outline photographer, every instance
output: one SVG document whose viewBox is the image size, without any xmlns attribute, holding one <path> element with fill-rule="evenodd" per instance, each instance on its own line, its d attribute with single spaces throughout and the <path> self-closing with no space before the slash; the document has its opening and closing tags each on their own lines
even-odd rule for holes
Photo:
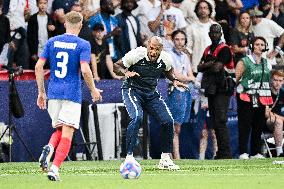
<svg viewBox="0 0 284 189">
<path fill-rule="evenodd" d="M 216 134 L 218 149 L 215 159 L 228 159 L 232 158 L 231 154 L 229 133 L 226 125 L 227 119 L 227 112 L 229 104 L 230 95 L 232 94 L 233 88 L 235 86 L 227 85 L 232 82 L 227 82 L 228 74 L 226 70 L 233 67 L 232 53 L 229 47 L 225 43 L 220 43 L 222 34 L 222 27 L 218 24 L 212 24 L 209 31 L 209 36 L 211 40 L 212 44 L 205 49 L 203 56 L 199 65 L 198 66 L 198 71 L 203 73 L 203 77 L 201 83 L 201 88 L 205 89 L 205 94 L 208 98 L 209 111 L 212 124 Z"/>
</svg>

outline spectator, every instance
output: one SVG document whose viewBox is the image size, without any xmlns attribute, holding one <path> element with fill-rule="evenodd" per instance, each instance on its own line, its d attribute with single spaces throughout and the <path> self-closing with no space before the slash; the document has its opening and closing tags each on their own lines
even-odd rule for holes
<svg viewBox="0 0 284 189">
<path fill-rule="evenodd" d="M 38 9 L 39 11 L 35 14 L 31 16 L 28 23 L 27 32 L 27 37 L 31 58 L 30 65 L 30 69 L 34 69 L 39 56 L 42 52 L 45 45 L 48 39 L 52 36 L 52 32 L 55 30 L 55 26 L 52 24 L 52 20 L 50 16 L 46 13 L 47 7 L 47 0 L 38 0 L 37 3 Z"/>
<path fill-rule="evenodd" d="M 198 20 L 192 24 L 187 26 L 186 31 L 186 32 L 188 39 L 187 47 L 189 51 L 191 54 L 191 59 L 192 69 L 194 73 L 197 73 L 197 66 L 199 63 L 202 57 L 205 48 L 211 44 L 211 41 L 208 35 L 210 26 L 216 23 L 215 21 L 214 21 L 210 18 L 212 14 L 213 9 L 211 5 L 211 4 L 204 0 L 202 0 L 197 3 L 194 11 L 196 14 L 198 18 Z"/>
<path fill-rule="evenodd" d="M 122 79 L 122 77 L 121 76 L 117 76 L 113 71 L 113 64 L 109 51 L 108 44 L 105 38 L 104 39 L 105 32 L 104 27 L 102 24 L 98 23 L 94 25 L 93 33 L 94 39 L 94 41 L 90 44 L 92 44 L 91 51 L 92 51 L 91 58 L 92 69 L 93 75 L 95 80 L 98 81 L 101 79 L 113 79 L 111 78 L 118 79 Z"/>
<path fill-rule="evenodd" d="M 32 15 L 36 14 L 39 10 L 37 4 L 38 6 L 38 0 L 28 0 L 28 6 L 30 9 L 30 15 Z"/>
<path fill-rule="evenodd" d="M 189 122 L 190 111 L 191 107 L 191 97 L 190 92 L 185 90 L 185 89 L 180 87 L 176 87 L 170 82 L 169 87 L 167 103 L 172 114 L 174 121 L 174 126 L 173 151 L 173 159 L 180 159 L 179 146 L 179 137 L 181 126 L 184 122 Z M 190 61 L 186 53 L 183 52 L 186 44 L 186 35 L 184 31 L 180 30 L 177 30 L 172 33 L 172 38 L 174 45 L 174 47 L 170 53 L 173 59 L 172 65 L 174 69 L 174 74 L 178 80 L 185 84 L 189 85 L 190 82 L 194 82 L 195 78 L 193 75 L 190 65 Z"/>
<path fill-rule="evenodd" d="M 255 36 L 260 36 L 265 38 L 268 44 L 267 51 L 269 48 L 269 50 L 268 54 L 264 53 L 263 52 L 263 56 L 267 56 L 267 58 L 269 65 L 270 70 L 273 67 L 271 66 L 276 64 L 276 61 L 274 57 L 278 54 L 279 50 L 276 50 L 282 48 L 284 43 L 284 29 L 273 21 L 266 18 L 262 18 L 263 14 L 263 12 L 258 10 L 251 10 L 250 13 L 252 20 L 252 26 L 253 24 L 252 31 L 254 32 Z M 279 37 L 279 40 L 275 51 L 273 46 L 274 40 L 274 39 L 278 37 Z"/>
<path fill-rule="evenodd" d="M 151 31 L 155 33 L 155 35 L 162 37 L 165 51 L 169 51 L 172 49 L 173 45 L 171 38 L 171 35 L 174 30 L 181 29 L 185 29 L 186 25 L 186 23 L 183 14 L 181 10 L 172 6 L 171 4 L 172 0 L 163 0 L 161 4 L 161 6 L 151 10 L 151 12 L 149 12 L 149 19 L 148 26 Z"/>
<path fill-rule="evenodd" d="M 239 159 L 249 159 L 248 144 L 249 139 L 249 135 L 251 135 L 251 154 L 250 158 L 265 158 L 261 153 L 261 134 L 265 124 L 265 106 L 272 104 L 271 92 L 269 86 L 270 74 L 268 66 L 267 59 L 262 57 L 263 52 L 267 47 L 266 40 L 262 37 L 255 37 L 251 44 L 251 48 L 252 54 L 247 56 L 243 58 L 237 63 L 236 72 L 236 81 L 238 85 L 237 90 L 237 106 L 238 116 L 239 138 L 239 152 L 240 154 Z"/>
<path fill-rule="evenodd" d="M 274 21 L 283 28 L 284 28 L 284 2 L 283 2 L 281 3 L 280 3 L 279 7 L 275 7 L 274 16 L 273 14 L 272 20 Z"/>
<path fill-rule="evenodd" d="M 230 146 L 230 141 L 229 132 L 226 124 L 227 120 L 227 113 L 229 104 L 229 100 L 233 90 L 233 86 L 229 86 L 227 76 L 228 74 L 226 70 L 233 67 L 233 59 L 232 54 L 229 47 L 223 43 L 221 43 L 222 29 L 219 24 L 214 24 L 210 26 L 209 34 L 212 44 L 205 49 L 204 54 L 198 67 L 198 71 L 202 72 L 203 74 L 201 86 L 205 91 L 205 96 L 207 96 L 208 100 L 210 119 L 213 125 L 216 134 L 218 149 L 215 159 L 230 159 L 232 158 Z"/>
<path fill-rule="evenodd" d="M 150 31 L 149 26 L 148 28 L 149 16 L 151 11 L 153 8 L 153 10 L 158 8 L 161 6 L 161 2 L 158 0 L 141 0 L 137 2 L 138 6 L 133 12 L 138 18 L 140 23 L 141 29 L 142 42 L 146 42 L 148 38 L 154 35 L 154 33 Z"/>
<path fill-rule="evenodd" d="M 3 5 L 3 0 L 0 0 L 0 37 L 1 35 L 0 40 L 0 55 L 3 49 L 3 46 L 10 41 L 10 23 L 8 18 L 4 15 L 2 11 Z M 1 65 L 1 61 L 0 63 Z"/>
<path fill-rule="evenodd" d="M 196 21 L 198 21 L 198 18 L 196 12 L 194 11 L 197 3 L 200 0 L 183 0 L 181 4 L 180 8 L 182 11 L 186 21 L 188 24 L 192 24 Z M 207 2 L 211 4 L 212 8 L 212 12 L 211 16 L 212 20 L 214 18 L 216 14 L 215 9 L 215 4 L 214 0 L 207 0 Z"/>
<path fill-rule="evenodd" d="M 249 54 L 249 45 L 253 39 L 254 37 L 254 35 L 252 31 L 252 22 L 250 16 L 248 12 L 243 12 L 238 16 L 236 28 L 233 30 L 232 31 L 230 38 L 230 44 L 234 53 L 234 58 L 235 66 L 239 60 Z"/>
<path fill-rule="evenodd" d="M 65 19 L 64 15 L 65 17 L 64 9 L 60 8 L 60 9 L 55 10 L 54 15 L 54 20 L 55 18 L 54 25 L 55 25 L 54 36 L 60 35 L 64 34 L 66 30 L 64 26 Z"/>
<path fill-rule="evenodd" d="M 25 0 L 10 0 L 9 9 L 7 16 L 9 18 L 10 24 L 11 36 L 12 36 L 13 49 L 10 49 L 10 58 L 9 62 L 15 64 L 17 65 L 15 66 L 22 66 L 24 70 L 25 69 L 29 69 L 29 53 L 27 41 L 26 36 L 26 24 L 25 20 L 28 16 L 29 18 L 30 11 L 28 7 L 27 6 L 27 1 Z"/>
<path fill-rule="evenodd" d="M 83 18 L 83 25 L 78 36 L 81 38 L 86 40 L 90 42 L 91 44 L 93 40 L 92 31 L 89 27 L 87 21 L 86 23 L 85 18 Z M 77 2 L 78 3 L 73 3 L 75 4 L 71 7 L 71 11 L 75 11 L 81 13 L 82 13 L 82 9 L 81 5 Z"/>
<path fill-rule="evenodd" d="M 2 10 L 3 14 L 5 14 L 5 15 L 9 12 L 9 8 L 10 0 L 4 0 L 3 3 L 2 7 L 3 5 Z"/>
<path fill-rule="evenodd" d="M 100 9 L 100 0 L 79 0 L 79 3 L 82 8 L 82 13 L 84 17 L 84 18 L 86 21 L 90 19 L 89 18 L 97 13 Z"/>
<path fill-rule="evenodd" d="M 276 149 L 276 153 L 277 157 L 284 157 L 283 152 L 282 139 L 283 141 L 283 123 L 284 119 L 283 114 L 284 116 L 282 109 L 284 104 L 283 93 L 284 92 L 281 88 L 283 84 L 284 79 L 284 75 L 283 71 L 277 70 L 273 70 L 272 72 L 271 70 L 270 84 L 271 92 L 274 103 L 271 107 L 266 106 L 266 117 L 267 119 L 266 124 L 268 128 L 272 131 L 273 131 Z"/>
<path fill-rule="evenodd" d="M 65 13 L 71 12 L 70 11 L 75 2 L 77 2 L 77 0 L 54 0 L 52 4 L 52 8 L 53 12 L 54 12 L 59 9 L 63 9 Z"/>
<path fill-rule="evenodd" d="M 48 0 L 47 12 L 48 14 L 52 14 L 53 13 L 52 9 L 52 5 L 54 0 Z"/>
<path fill-rule="evenodd" d="M 120 49 L 121 51 L 120 45 L 119 36 L 121 33 L 121 28 L 118 27 L 118 22 L 116 17 L 112 16 L 114 13 L 114 6 L 112 0 L 100 0 L 100 2 L 101 12 L 91 17 L 89 21 L 89 26 L 92 30 L 94 26 L 94 25 L 98 23 L 99 23 L 103 24 L 106 32 L 105 38 L 107 38 L 107 43 L 108 41 L 110 55 L 114 63 L 115 62 L 120 58 Z"/>
<path fill-rule="evenodd" d="M 244 7 L 240 10 L 243 11 L 244 11 L 256 8 L 259 6 L 259 0 L 242 0 L 243 6 Z"/>
<path fill-rule="evenodd" d="M 123 57 L 126 53 L 135 48 L 142 45 L 142 42 L 140 32 L 140 24 L 138 18 L 135 16 L 133 16 L 132 11 L 137 8 L 138 4 L 137 6 L 136 0 L 122 0 L 121 5 L 122 13 L 118 14 L 116 17 L 118 21 L 118 27 L 120 27 L 122 31 L 121 34 L 121 54 Z"/>
<path fill-rule="evenodd" d="M 222 27 L 225 40 L 226 41 L 228 42 L 229 41 L 230 33 L 230 25 L 231 27 L 230 20 L 230 14 L 232 10 L 235 12 L 240 10 L 243 6 L 241 0 L 234 1 L 232 0 L 214 0 L 216 6 L 215 9 L 216 13 L 215 17 L 215 21 L 217 21 Z"/>
</svg>

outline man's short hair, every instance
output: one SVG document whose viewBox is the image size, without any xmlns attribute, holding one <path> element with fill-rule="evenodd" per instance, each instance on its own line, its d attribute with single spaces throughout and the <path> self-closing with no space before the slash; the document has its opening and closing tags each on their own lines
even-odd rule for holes
<svg viewBox="0 0 284 189">
<path fill-rule="evenodd" d="M 198 11 L 198 7 L 199 9 L 200 4 L 204 2 L 205 3 L 208 5 L 209 10 L 210 14 L 209 12 L 209 17 L 211 17 L 213 12 L 213 7 L 212 6 L 208 1 L 204 0 L 199 0 L 201 1 L 198 1 L 195 7 L 194 11 L 197 17 L 199 18 Z"/>
<path fill-rule="evenodd" d="M 3 0 L 0 0 L 0 5 L 2 8 L 3 4 Z"/>
<path fill-rule="evenodd" d="M 100 23 L 96 23 L 93 27 L 93 31 L 104 31 L 104 25 Z"/>
<path fill-rule="evenodd" d="M 210 29 L 210 31 L 214 29 L 215 31 L 222 32 L 222 27 L 218 24 L 212 24 L 210 27 L 209 31 Z"/>
<path fill-rule="evenodd" d="M 80 13 L 75 11 L 72 11 L 68 13 L 65 15 L 65 21 L 71 24 L 71 25 L 75 25 L 83 21 L 83 17 Z"/>
<path fill-rule="evenodd" d="M 163 46 L 163 41 L 161 37 L 157 36 L 153 36 L 149 38 L 149 42 L 154 41 L 152 40 L 156 40 L 159 44 L 161 46 Z"/>
<path fill-rule="evenodd" d="M 126 6 L 127 0 L 121 0 L 121 4 L 120 8 L 121 10 L 125 10 L 126 8 Z M 137 2 L 135 1 L 137 0 L 132 0 L 134 4 L 134 6 L 132 10 L 136 9 L 138 6 Z"/>
<path fill-rule="evenodd" d="M 281 70 L 272 70 L 270 73 L 271 78 L 275 76 L 284 77 L 284 72 Z"/>
<path fill-rule="evenodd" d="M 36 0 L 37 5 L 38 4 L 40 0 Z M 48 2 L 48 0 L 44 0 L 47 2 Z"/>
</svg>

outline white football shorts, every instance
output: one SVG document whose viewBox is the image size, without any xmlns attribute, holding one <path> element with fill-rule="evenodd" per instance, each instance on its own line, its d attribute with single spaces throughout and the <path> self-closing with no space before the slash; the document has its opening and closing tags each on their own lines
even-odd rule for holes
<svg viewBox="0 0 284 189">
<path fill-rule="evenodd" d="M 52 127 L 55 128 L 64 124 L 76 128 L 74 129 L 79 129 L 80 118 L 81 114 L 81 104 L 77 103 L 67 100 L 50 99 L 49 101 L 48 99 L 48 112 L 51 118 L 52 122 Z"/>
</svg>

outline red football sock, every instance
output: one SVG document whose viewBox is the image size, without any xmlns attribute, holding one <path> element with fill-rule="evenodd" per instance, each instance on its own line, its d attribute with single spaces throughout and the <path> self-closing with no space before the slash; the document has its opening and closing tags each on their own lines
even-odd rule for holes
<svg viewBox="0 0 284 189">
<path fill-rule="evenodd" d="M 53 146 L 54 150 L 58 145 L 60 141 L 62 133 L 62 130 L 57 129 L 52 135 L 50 138 L 49 143 L 47 144 L 51 144 Z"/>
<path fill-rule="evenodd" d="M 61 139 L 58 146 L 56 150 L 55 157 L 53 163 L 53 165 L 57 166 L 59 168 L 60 166 L 67 156 L 69 152 L 71 145 L 71 140 L 67 138 L 61 138 Z"/>
</svg>

